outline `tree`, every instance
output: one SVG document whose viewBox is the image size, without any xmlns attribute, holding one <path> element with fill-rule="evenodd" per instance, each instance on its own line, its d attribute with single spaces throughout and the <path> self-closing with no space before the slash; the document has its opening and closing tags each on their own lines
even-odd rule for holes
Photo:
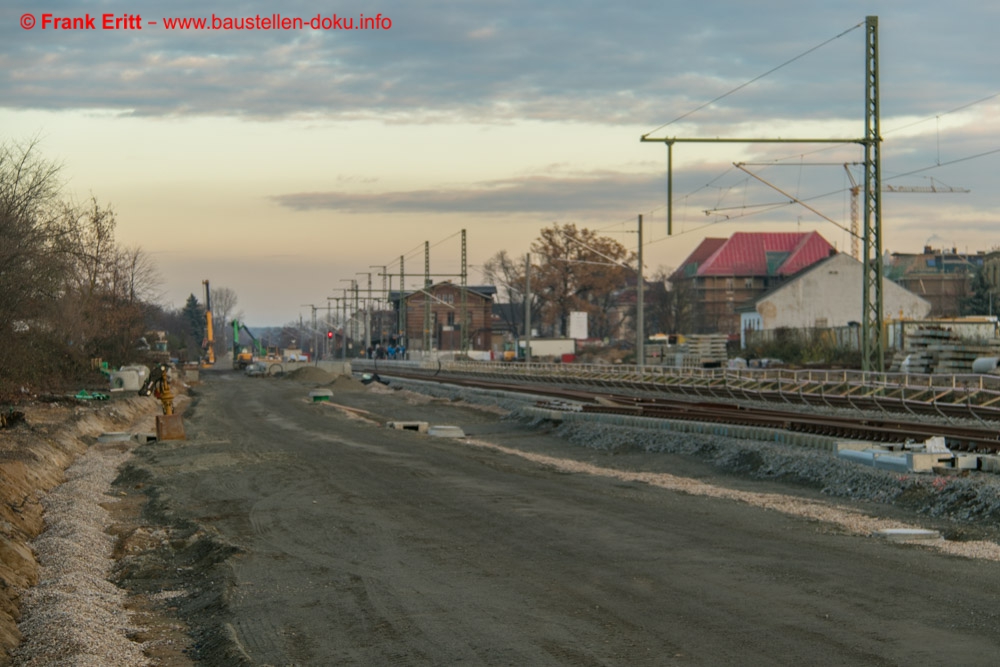
<svg viewBox="0 0 1000 667">
<path fill-rule="evenodd" d="M 82 207 L 62 200 L 58 167 L 38 156 L 36 142 L 0 144 L 0 369 L 0 391 L 13 385 L 72 380 L 83 374 L 94 357 L 125 364 L 138 356 L 136 344 L 144 329 L 150 299 L 155 298 L 158 277 L 151 260 L 140 248 L 122 249 L 115 243 L 116 214 L 110 206 L 101 205 L 94 196 Z"/>
<path fill-rule="evenodd" d="M 215 354 L 217 358 L 224 356 L 226 352 L 226 333 L 231 323 L 232 319 L 237 317 L 235 310 L 238 300 L 237 294 L 233 289 L 226 287 L 211 288 L 210 294 L 211 298 L 213 321 L 213 328 L 215 335 Z"/>
<path fill-rule="evenodd" d="M 987 279 L 986 272 L 978 269 L 973 276 L 970 285 L 971 295 L 960 300 L 960 311 L 962 315 L 990 315 L 997 314 L 993 289 Z"/>
<path fill-rule="evenodd" d="M 556 225 L 543 229 L 539 238 L 532 245 L 532 251 L 539 261 L 537 267 L 532 266 L 531 289 L 539 294 L 542 305 L 542 321 L 558 336 L 567 336 L 570 312 L 583 311 L 588 313 L 590 332 L 597 337 L 612 337 L 626 315 L 617 307 L 618 293 L 627 286 L 627 279 L 632 270 L 626 266 L 636 261 L 635 255 L 614 239 L 600 236 L 586 228 L 578 230 L 574 224 Z"/>
<path fill-rule="evenodd" d="M 510 257 L 506 250 L 500 250 L 492 257 L 486 261 L 483 267 L 485 281 L 497 287 L 499 298 L 498 303 L 508 306 L 499 310 L 508 331 L 524 335 L 525 280 L 525 262 Z M 539 303 L 537 293 L 533 288 L 531 295 L 532 321 L 538 323 Z"/>
<path fill-rule="evenodd" d="M 201 341 L 205 339 L 207 334 L 207 326 L 205 309 L 192 292 L 189 296 L 182 310 L 182 314 L 187 326 L 187 334 L 191 336 L 194 341 Z"/>
<path fill-rule="evenodd" d="M 66 270 L 62 246 L 65 233 L 60 213 L 58 167 L 39 158 L 34 141 L 26 144 L 0 144 L 0 264 L 0 348 L 7 348 L 11 342 L 7 339 L 15 328 L 23 328 L 33 319 L 42 315 L 47 305 L 58 295 Z"/>
</svg>

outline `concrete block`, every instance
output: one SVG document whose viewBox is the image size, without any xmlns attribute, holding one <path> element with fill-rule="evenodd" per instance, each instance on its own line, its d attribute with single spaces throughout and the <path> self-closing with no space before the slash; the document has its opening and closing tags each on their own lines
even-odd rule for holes
<svg viewBox="0 0 1000 667">
<path fill-rule="evenodd" d="M 909 468 L 912 472 L 925 473 L 931 473 L 936 467 L 951 467 L 953 463 L 954 457 L 949 453 L 925 452 L 907 452 L 906 457 Z"/>
<path fill-rule="evenodd" d="M 979 456 L 974 454 L 963 454 L 954 454 L 954 467 L 961 470 L 977 470 L 979 467 Z"/>
<path fill-rule="evenodd" d="M 1000 456 L 992 455 L 979 455 L 980 469 L 985 472 L 991 472 L 996 473 L 1000 472 Z"/>
<path fill-rule="evenodd" d="M 143 383 L 141 376 L 135 369 L 123 369 L 111 372 L 109 378 L 111 391 L 118 391 L 135 392 L 139 390 Z"/>
<path fill-rule="evenodd" d="M 391 421 L 387 423 L 387 427 L 398 430 L 407 430 L 416 431 L 420 433 L 427 433 L 429 429 L 429 423 L 421 421 Z"/>
</svg>

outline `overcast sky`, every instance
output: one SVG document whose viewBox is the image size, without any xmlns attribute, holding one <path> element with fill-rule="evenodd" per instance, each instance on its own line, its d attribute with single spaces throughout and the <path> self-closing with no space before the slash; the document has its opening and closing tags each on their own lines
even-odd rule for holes
<svg viewBox="0 0 1000 667">
<path fill-rule="evenodd" d="M 523 256 L 541 228 L 560 222 L 596 229 L 633 248 L 636 215 L 646 218 L 646 273 L 676 265 L 706 236 L 726 237 L 736 231 L 817 230 L 845 252 L 850 246 L 849 180 L 843 166 L 864 158 L 858 144 L 675 144 L 674 149 L 674 237 L 666 237 L 666 149 L 662 143 L 640 143 L 640 137 L 861 138 L 865 130 L 865 16 L 878 15 L 883 176 L 888 186 L 969 189 L 970 193 L 894 193 L 884 196 L 884 244 L 892 252 L 917 252 L 926 244 L 974 251 L 995 248 L 1000 217 L 1000 76 L 993 42 L 1000 23 L 1000 4 L 959 0 L 813 3 L 792 1 L 622 2 L 433 1 L 335 2 L 32 2 L 14 0 L 0 7 L 0 141 L 39 140 L 42 154 L 62 164 L 69 194 L 82 201 L 92 195 L 117 209 L 119 241 L 140 245 L 154 257 L 164 278 L 164 303 L 181 306 L 190 292 L 202 298 L 202 280 L 234 289 L 250 326 L 280 324 L 323 307 L 354 279 L 381 287 L 384 266 L 397 289 L 401 255 L 408 275 L 423 272 L 423 242 L 430 241 L 432 273 L 458 274 L 461 229 L 467 229 L 471 284 L 481 280 L 477 268 L 500 249 Z M 269 18 L 278 13 L 286 18 L 354 20 L 378 16 L 379 30 L 167 30 L 165 18 Z M 57 31 L 44 15 L 86 18 L 89 12 L 97 30 Z M 101 30 L 104 14 L 127 18 L 143 29 Z M 772 186 L 733 166 L 736 162 Z"/>
</svg>

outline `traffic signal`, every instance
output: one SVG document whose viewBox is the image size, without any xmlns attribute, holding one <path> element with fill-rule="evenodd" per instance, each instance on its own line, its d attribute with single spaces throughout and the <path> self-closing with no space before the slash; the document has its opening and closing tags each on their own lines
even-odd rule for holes
<svg viewBox="0 0 1000 667">
<path fill-rule="evenodd" d="M 334 336 L 334 335 L 332 331 L 328 331 L 327 336 L 328 339 L 332 339 Z"/>
</svg>

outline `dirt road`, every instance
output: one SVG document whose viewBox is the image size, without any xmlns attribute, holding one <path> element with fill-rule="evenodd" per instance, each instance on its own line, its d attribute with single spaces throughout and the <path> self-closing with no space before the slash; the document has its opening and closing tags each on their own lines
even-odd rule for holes
<svg viewBox="0 0 1000 667">
<path fill-rule="evenodd" d="M 617 457 L 577 448 L 554 436 L 471 408 L 372 391 L 346 379 L 332 385 L 334 403 L 370 411 L 366 415 L 307 400 L 312 383 L 208 373 L 185 417 L 189 440 L 143 445 L 119 482 L 121 493 L 150 495 L 143 525 L 124 546 L 122 583 L 183 617 L 197 637 L 188 654 L 209 664 L 302 665 L 780 665 L 994 665 L 1000 650 L 1000 563 L 947 557 L 932 550 L 886 542 L 724 499 L 700 497 L 643 484 L 553 468 L 510 454 L 457 440 L 386 430 L 384 421 L 417 419 L 461 426 L 478 441 L 609 467 L 671 469 L 711 483 L 727 483 L 689 463 L 663 455 Z"/>
</svg>

